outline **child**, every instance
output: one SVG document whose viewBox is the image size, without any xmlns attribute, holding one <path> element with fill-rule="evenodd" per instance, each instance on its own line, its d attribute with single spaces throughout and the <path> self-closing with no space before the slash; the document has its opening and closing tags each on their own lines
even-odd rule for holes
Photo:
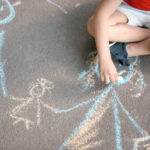
<svg viewBox="0 0 150 150">
<path fill-rule="evenodd" d="M 113 84 L 118 81 L 118 77 L 116 68 L 111 58 L 111 57 L 120 61 L 124 65 L 129 65 L 128 57 L 130 57 L 142 55 L 146 55 L 150 54 L 150 0 L 102 0 L 93 15 L 88 22 L 88 30 L 89 34 L 95 38 L 96 45 L 98 54 L 99 64 L 99 71 L 101 75 L 101 80 L 107 84 L 108 84 L 110 80 Z M 109 48 L 109 41 L 116 42 L 114 45 Z M 127 42 L 132 42 L 130 44 Z M 111 54 L 110 52 L 111 49 Z"/>
</svg>

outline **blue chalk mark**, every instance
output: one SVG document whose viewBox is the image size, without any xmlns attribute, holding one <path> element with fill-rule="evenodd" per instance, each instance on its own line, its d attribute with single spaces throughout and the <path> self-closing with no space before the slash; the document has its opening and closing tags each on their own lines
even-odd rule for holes
<svg viewBox="0 0 150 150">
<path fill-rule="evenodd" d="M 3 94 L 4 97 L 8 96 L 7 95 L 7 91 L 5 82 L 6 78 L 5 80 L 4 66 L 6 62 L 6 59 L 3 63 L 2 60 L 2 48 L 4 39 L 4 35 L 5 33 L 6 32 L 2 31 L 0 33 L 0 77 L 1 77 L 0 81 Z"/>
<path fill-rule="evenodd" d="M 94 68 L 93 64 L 90 69 L 87 71 L 85 71 L 81 72 L 78 78 L 78 80 L 80 80 L 84 78 L 85 78 L 86 75 L 91 72 Z"/>
<path fill-rule="evenodd" d="M 148 86 L 147 85 L 144 81 L 144 77 L 141 71 L 139 71 L 140 73 L 140 77 L 141 81 L 140 79 L 141 85 L 143 85 L 144 88 Z"/>
<path fill-rule="evenodd" d="M 122 109 L 129 119 L 134 126 L 139 132 L 141 134 L 144 136 L 147 136 L 148 135 L 138 124 L 131 116 L 127 110 L 125 108 L 119 99 L 117 95 L 117 100 L 117 101 L 121 107 Z M 116 96 L 117 94 L 115 91 Z"/>
<path fill-rule="evenodd" d="M 112 104 L 114 114 L 115 124 L 115 125 L 116 143 L 116 149 L 119 150 L 123 150 L 122 145 L 121 129 L 121 125 L 119 115 L 118 105 L 120 106 L 123 111 L 126 115 L 133 125 L 142 136 L 148 136 L 147 132 L 145 132 L 135 120 L 131 116 L 127 110 L 123 105 L 121 102 L 119 97 L 115 89 L 115 87 L 126 83 L 130 82 L 130 80 L 134 74 L 135 70 L 136 71 L 134 67 L 131 64 L 128 68 L 129 70 L 126 76 L 120 79 L 119 82 L 116 83 L 112 85 L 112 83 L 110 83 L 106 89 L 98 96 L 85 102 L 85 103 L 83 102 L 67 110 L 59 111 L 59 113 L 66 112 L 70 111 L 77 108 L 82 107 L 87 104 L 88 104 L 93 101 L 94 102 L 88 111 L 85 115 L 85 119 L 76 127 L 65 141 L 64 141 L 59 150 L 63 150 L 71 140 L 79 131 L 87 122 L 90 117 L 91 117 L 98 105 L 102 102 L 103 98 L 109 94 L 112 90 L 112 97 L 113 95 Z M 88 71 L 85 71 L 80 74 L 79 77 L 80 80 L 85 80 L 87 75 L 95 69 L 94 65 L 92 65 Z M 146 86 L 146 82 L 145 84 L 143 75 L 141 71 L 139 71 L 140 75 L 140 87 L 141 85 L 144 89 Z M 133 150 L 137 150 L 135 148 L 136 142 L 134 142 L 133 145 Z M 96 69 L 95 72 L 98 71 L 98 67 L 96 65 Z M 88 83 L 84 83 L 84 86 L 85 84 L 88 88 Z M 136 60 L 139 64 L 139 60 L 137 57 Z M 98 78 L 98 74 L 96 72 L 97 76 Z M 90 85 L 89 88 L 91 88 Z"/>
<path fill-rule="evenodd" d="M 134 140 L 133 145 L 133 150 L 136 150 L 136 142 Z"/>
<path fill-rule="evenodd" d="M 0 12 L 3 12 L 4 11 L 4 7 L 2 5 L 0 8 Z"/>
<path fill-rule="evenodd" d="M 9 8 L 10 12 L 10 14 L 4 19 L 0 20 L 0 25 L 2 25 L 3 23 L 3 25 L 7 23 L 8 23 L 14 19 L 15 15 L 15 11 L 13 7 L 9 1 L 7 0 L 2 0 L 2 2 L 5 2 Z"/>
<path fill-rule="evenodd" d="M 89 118 L 90 118 L 97 107 L 103 99 L 110 91 L 112 89 L 112 85 L 109 85 L 107 89 L 101 94 L 100 94 L 98 98 L 94 103 L 86 114 L 85 116 L 85 120 L 84 120 L 80 123 L 78 127 L 76 127 L 66 140 L 64 142 L 61 146 L 59 150 L 63 150 L 63 148 L 67 146 L 67 144 L 79 131 L 87 122 Z"/>
<path fill-rule="evenodd" d="M 90 89 L 90 87 L 88 83 L 85 83 L 82 87 L 82 92 L 84 92 Z"/>
<path fill-rule="evenodd" d="M 2 48 L 4 41 L 4 36 L 5 32 L 4 31 L 0 31 L 0 82 L 4 98 L 5 97 L 7 96 L 7 91 L 5 82 L 6 82 L 4 70 L 4 66 L 6 62 L 6 61 L 5 59 L 2 63 Z M 0 25 L 4 25 L 4 24 L 8 23 L 14 19 L 15 15 L 15 11 L 13 7 L 9 1 L 10 0 L 2 0 L 2 4 L 3 3 L 5 2 L 8 7 L 10 12 L 8 16 L 5 18 L 1 20 L 0 21 Z M 0 8 L 0 12 L 4 11 L 4 6 L 1 6 Z"/>
<path fill-rule="evenodd" d="M 117 102 L 121 107 L 121 108 L 127 116 L 131 122 L 138 131 L 141 135 L 142 133 L 142 136 L 148 136 L 148 135 L 138 124 L 131 116 L 127 110 L 125 108 L 120 101 L 120 100 L 115 90 L 113 88 L 113 93 L 114 97 L 113 102 L 113 108 L 115 120 L 116 137 L 116 146 L 117 150 L 122 150 L 121 141 L 121 136 L 120 129 L 121 131 L 120 121 L 118 116 L 119 112 L 118 113 Z M 134 142 L 133 145 L 133 150 L 137 150 L 135 148 L 136 142 Z"/>
<path fill-rule="evenodd" d="M 76 105 L 68 109 L 60 110 L 61 109 L 57 109 L 56 108 L 55 113 L 59 114 L 60 113 L 66 113 L 73 110 L 84 106 L 91 103 L 92 102 L 96 101 L 99 97 L 98 95 L 97 97 L 90 99 L 89 100 Z"/>
<path fill-rule="evenodd" d="M 87 75 L 94 69 L 94 65 L 92 65 L 90 69 L 87 71 L 85 71 L 81 72 L 78 78 L 78 80 L 83 80 L 86 76 Z M 90 89 L 90 87 L 88 83 L 85 83 L 82 87 L 82 92 L 84 92 Z"/>
<path fill-rule="evenodd" d="M 89 53 L 87 59 L 86 63 L 87 65 L 90 61 L 90 59 L 89 59 L 91 55 L 95 53 L 96 51 L 97 53 L 97 50 L 93 50 L 93 51 Z"/>
<path fill-rule="evenodd" d="M 97 62 L 96 67 L 96 71 L 95 69 L 97 77 L 100 78 L 99 68 L 99 64 Z"/>
<path fill-rule="evenodd" d="M 113 97 L 112 101 L 113 107 L 114 116 L 115 122 L 115 127 L 116 141 L 116 146 L 117 150 L 122 150 L 122 145 L 121 142 L 122 144 L 121 137 L 121 128 L 119 116 L 118 105 L 116 99 L 116 94 L 114 92 L 116 90 L 113 90 Z"/>
</svg>

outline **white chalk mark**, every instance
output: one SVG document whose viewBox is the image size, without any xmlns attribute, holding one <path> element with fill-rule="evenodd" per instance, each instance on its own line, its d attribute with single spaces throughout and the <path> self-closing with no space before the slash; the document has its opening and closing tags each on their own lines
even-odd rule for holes
<svg viewBox="0 0 150 150">
<path fill-rule="evenodd" d="M 119 72 L 118 75 L 120 76 L 124 74 L 124 73 L 128 73 L 127 72 L 126 70 L 123 70 Z"/>
<path fill-rule="evenodd" d="M 36 105 L 36 125 L 39 126 L 41 122 L 41 106 L 42 106 L 49 109 L 51 108 L 53 111 L 52 107 L 44 103 L 41 99 L 44 95 L 46 91 L 46 90 L 50 92 L 48 93 L 51 93 L 51 91 L 54 87 L 54 86 L 53 82 L 47 80 L 43 78 L 39 79 L 38 78 L 36 83 L 32 83 L 32 86 L 29 92 L 30 97 L 22 98 L 20 98 L 12 96 L 9 98 L 13 100 L 19 101 L 22 103 L 18 105 L 11 111 L 10 116 L 11 117 L 15 119 L 14 123 L 13 123 L 14 125 L 20 123 L 20 122 L 24 122 L 26 129 L 29 130 L 31 126 L 35 124 L 35 121 L 28 118 L 28 115 L 26 118 L 23 114 L 22 116 L 22 112 L 26 112 L 27 111 L 29 107 L 35 107 Z"/>
<path fill-rule="evenodd" d="M 145 137 L 134 139 L 135 145 L 135 150 L 138 150 L 138 146 L 143 142 L 148 141 L 146 140 L 150 140 L 150 136 L 147 136 Z"/>
<path fill-rule="evenodd" d="M 21 5 L 21 1 L 16 1 L 18 2 L 15 2 L 12 6 L 16 7 L 17 6 Z"/>
<path fill-rule="evenodd" d="M 68 14 L 68 11 L 63 8 L 63 7 L 56 3 L 51 0 L 47 0 L 49 3 L 58 8 L 65 14 Z"/>
<path fill-rule="evenodd" d="M 150 144 L 146 144 L 142 146 L 145 148 L 147 149 L 145 150 L 150 150 Z"/>
<path fill-rule="evenodd" d="M 145 144 L 144 147 L 150 147 L 150 144 Z"/>
<path fill-rule="evenodd" d="M 37 124 L 39 127 L 41 120 L 40 116 L 41 112 L 40 101 L 41 100 L 37 99 Z"/>
<path fill-rule="evenodd" d="M 122 76 L 118 76 L 118 82 L 122 82 L 124 79 Z"/>
<path fill-rule="evenodd" d="M 80 6 L 80 3 L 76 3 L 74 7 L 76 8 Z"/>
</svg>

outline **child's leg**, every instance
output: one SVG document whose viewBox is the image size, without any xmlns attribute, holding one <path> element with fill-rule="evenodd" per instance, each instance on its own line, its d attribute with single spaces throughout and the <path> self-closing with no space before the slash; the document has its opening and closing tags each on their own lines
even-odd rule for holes
<svg viewBox="0 0 150 150">
<path fill-rule="evenodd" d="M 110 23 L 109 30 L 109 41 L 120 42 L 132 42 L 141 41 L 146 39 L 150 37 L 150 29 L 143 28 L 134 26 L 130 26 L 126 24 L 127 22 L 127 17 L 125 15 L 118 11 L 115 11 L 113 15 L 110 18 L 110 20 L 109 25 Z M 90 35 L 94 37 L 93 20 L 93 18 L 91 17 L 88 22 L 88 32 Z"/>
<path fill-rule="evenodd" d="M 110 40 L 108 41 L 121 42 L 139 42 L 137 43 L 132 43 L 127 45 L 128 58 L 129 57 L 143 55 L 145 55 L 150 54 L 150 29 L 138 27 L 132 26 L 130 26 L 126 24 L 127 20 L 127 18 L 125 15 L 118 11 L 116 11 L 110 18 L 109 38 Z M 88 22 L 88 31 L 90 35 L 94 37 L 93 26 L 92 24 L 93 18 L 90 18 Z"/>
<path fill-rule="evenodd" d="M 111 16 L 109 20 L 109 22 L 110 26 L 114 25 L 118 23 L 127 23 L 127 17 L 125 15 L 118 11 L 115 11 Z M 94 16 L 90 17 L 89 21 L 88 19 L 87 29 L 88 33 L 92 36 L 94 37 L 93 21 Z"/>
<path fill-rule="evenodd" d="M 148 38 L 150 38 L 150 29 L 140 27 L 132 26 L 122 23 L 123 24 L 117 24 L 109 27 L 109 37 L 110 41 L 119 42 L 133 42 L 142 41 Z"/>
<path fill-rule="evenodd" d="M 140 42 L 128 44 L 126 48 L 128 53 L 128 57 L 138 56 L 143 55 L 149 55 L 150 53 L 150 38 L 149 38 L 145 40 Z"/>
</svg>

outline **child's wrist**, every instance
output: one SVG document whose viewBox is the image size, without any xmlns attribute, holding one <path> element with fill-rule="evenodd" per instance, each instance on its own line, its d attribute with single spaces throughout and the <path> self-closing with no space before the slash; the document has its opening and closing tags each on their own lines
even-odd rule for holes
<svg viewBox="0 0 150 150">
<path fill-rule="evenodd" d="M 106 55 L 99 55 L 99 60 L 102 61 L 112 61 L 111 56 L 110 54 Z"/>
</svg>

